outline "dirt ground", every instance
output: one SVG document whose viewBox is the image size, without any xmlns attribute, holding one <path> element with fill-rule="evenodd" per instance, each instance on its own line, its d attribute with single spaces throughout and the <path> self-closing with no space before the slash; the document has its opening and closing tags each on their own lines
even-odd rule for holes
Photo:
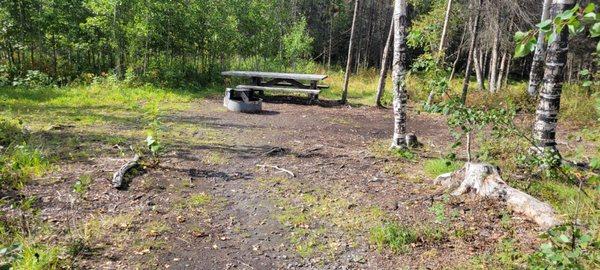
<svg viewBox="0 0 600 270">
<path fill-rule="evenodd" d="M 191 109 L 181 112 L 167 112 L 162 119 L 166 130 L 165 149 L 159 164 L 140 171 L 122 191 L 110 186 L 112 173 L 132 155 L 123 144 L 110 145 L 79 137 L 77 127 L 67 127 L 48 131 L 47 136 L 54 138 L 74 138 L 88 142 L 85 146 L 96 151 L 87 158 L 64 158 L 47 180 L 28 186 L 24 193 L 38 196 L 41 219 L 49 223 L 64 235 L 79 235 L 83 245 L 75 263 L 79 268 L 114 269 L 425 269 L 461 268 L 475 258 L 493 253 L 504 239 L 512 239 L 514 246 L 528 251 L 538 246 L 535 226 L 493 202 L 468 197 L 450 198 L 439 194 L 431 179 L 423 173 L 423 160 L 442 156 L 451 139 L 443 117 L 411 113 L 408 125 L 424 145 L 411 159 L 399 158 L 384 151 L 392 132 L 392 114 L 390 110 L 367 107 L 334 106 L 326 103 L 310 105 L 280 99 L 264 104 L 265 113 L 257 114 L 242 114 L 227 112 L 218 98 L 198 101 Z M 430 228 L 431 236 L 425 235 L 407 250 L 399 252 L 376 246 L 370 238 L 372 228 L 395 221 L 406 226 Z M 93 181 L 87 193 L 81 199 L 72 193 L 73 183 L 83 175 L 89 175 Z M 132 126 L 116 123 L 106 128 L 114 134 L 126 133 Z M 291 175 L 269 165 L 290 171 Z"/>
</svg>

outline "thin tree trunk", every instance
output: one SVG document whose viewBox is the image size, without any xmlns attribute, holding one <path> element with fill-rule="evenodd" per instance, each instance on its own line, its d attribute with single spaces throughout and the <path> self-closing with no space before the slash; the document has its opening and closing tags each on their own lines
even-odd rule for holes
<svg viewBox="0 0 600 270">
<path fill-rule="evenodd" d="M 545 36 L 544 32 L 540 31 L 538 35 L 537 43 L 530 72 L 530 78 L 528 86 L 528 92 L 530 96 L 537 96 L 540 85 L 542 81 L 544 68 L 544 63 L 546 51 L 546 47 Z M 543 8 L 541 20 L 542 22 L 549 19 L 550 7 L 552 0 L 544 0 L 543 4 Z"/>
<path fill-rule="evenodd" d="M 406 53 L 407 47 L 405 42 L 406 34 L 406 29 L 408 24 L 407 11 L 406 9 L 407 5 L 406 0 L 395 0 L 394 11 L 394 46 L 393 69 L 392 75 L 393 83 L 393 97 L 394 119 L 394 131 L 392 145 L 393 148 L 403 148 L 407 147 L 406 136 L 406 118 L 408 101 L 408 97 L 404 82 L 406 70 Z"/>
<path fill-rule="evenodd" d="M 474 51 L 473 59 L 474 61 L 474 68 L 476 76 L 476 78 L 478 86 L 478 90 L 481 91 L 485 90 L 484 81 L 482 71 L 481 52 L 476 48 Z"/>
<path fill-rule="evenodd" d="M 496 91 L 500 90 L 502 86 L 503 78 L 505 70 L 507 57 L 508 53 L 504 52 L 502 54 L 499 71 L 498 71 L 496 83 Z"/>
<path fill-rule="evenodd" d="M 475 19 L 473 20 L 473 24 L 471 30 L 471 39 L 470 43 L 466 69 L 465 70 L 465 77 L 463 83 L 462 93 L 461 100 L 464 105 L 466 103 L 467 95 L 469 84 L 471 72 L 471 65 L 473 61 L 473 56 L 477 38 L 480 14 L 480 9 L 482 5 L 482 0 L 479 0 L 476 10 Z"/>
<path fill-rule="evenodd" d="M 388 69 L 388 57 L 394 32 L 394 20 L 392 20 L 385 47 L 384 47 L 382 59 L 380 76 L 378 86 L 376 100 L 376 104 L 378 107 L 382 107 L 381 100 L 385 87 L 386 80 Z"/>
<path fill-rule="evenodd" d="M 440 42 L 438 50 L 438 57 L 440 57 L 441 56 L 443 51 L 444 51 L 445 39 L 447 32 L 449 19 L 451 11 L 452 5 L 452 0 L 448 0 L 447 8 L 444 21 Z"/>
<path fill-rule="evenodd" d="M 467 29 L 467 25 L 465 23 L 461 37 L 461 41 L 460 41 L 457 54 L 454 62 L 453 63 L 451 73 L 449 79 L 449 81 L 452 81 L 454 77 L 459 60 L 462 53 L 462 49 L 463 47 Z M 429 103 L 431 103 L 431 100 L 429 100 Z M 431 92 L 430 95 L 432 98 Z"/>
<path fill-rule="evenodd" d="M 496 31 L 493 42 L 492 49 L 492 53 L 490 63 L 489 86 L 490 92 L 494 93 L 497 92 L 496 84 L 495 83 L 497 79 L 498 69 L 498 57 L 499 43 L 499 39 L 500 29 L 496 29 Z M 499 20 L 499 15 L 498 18 Z"/>
<path fill-rule="evenodd" d="M 52 36 L 53 55 L 52 59 L 53 74 L 55 78 L 58 78 L 57 69 L 58 69 L 57 66 L 58 65 L 57 61 L 57 51 L 56 38 L 54 34 Z"/>
<path fill-rule="evenodd" d="M 353 19 L 351 30 L 351 34 L 349 44 L 348 52 L 348 56 L 345 75 L 344 82 L 343 92 L 342 94 L 341 103 L 344 104 L 347 102 L 347 98 L 348 90 L 349 80 L 351 69 L 352 57 L 352 53 L 353 43 L 355 31 L 357 15 L 358 14 L 359 0 L 355 0 L 355 3 Z"/>
<path fill-rule="evenodd" d="M 536 113 L 536 121 L 534 125 L 534 137 L 540 148 L 556 150 L 556 130 L 560 105 L 560 101 L 564 77 L 565 63 L 567 59 L 568 49 L 568 40 L 569 34 L 567 28 L 563 28 L 555 41 L 549 44 L 546 54 L 546 60 L 543 87 L 540 92 L 540 98 Z M 553 0 L 551 6 L 551 14 L 555 15 L 572 8 L 575 4 L 575 0 Z"/>
<path fill-rule="evenodd" d="M 334 19 L 332 9 L 332 1 L 330 0 L 329 11 L 330 16 L 329 35 L 328 50 L 327 69 L 331 69 L 332 50 L 333 30 L 333 23 Z"/>
<path fill-rule="evenodd" d="M 505 75 L 503 79 L 501 87 L 507 86 L 508 84 L 508 80 L 510 73 L 511 70 L 512 56 L 511 54 L 508 54 L 507 59 L 506 67 L 505 71 L 506 71 Z"/>
</svg>

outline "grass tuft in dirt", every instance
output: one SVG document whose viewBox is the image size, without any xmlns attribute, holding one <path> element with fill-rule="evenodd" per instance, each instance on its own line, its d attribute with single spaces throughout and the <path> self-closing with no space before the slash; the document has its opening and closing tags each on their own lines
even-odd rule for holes
<svg viewBox="0 0 600 270">
<path fill-rule="evenodd" d="M 431 159 L 433 160 L 428 160 L 424 162 L 423 169 L 429 178 L 434 178 L 442 174 L 453 172 L 461 168 L 463 163 L 446 159 Z"/>
<path fill-rule="evenodd" d="M 384 225 L 372 228 L 370 233 L 371 237 L 370 238 L 373 243 L 381 250 L 384 248 L 388 248 L 395 252 L 402 253 L 409 251 L 409 245 L 418 242 L 418 232 L 413 228 L 397 224 L 398 223 L 386 223 Z"/>
</svg>

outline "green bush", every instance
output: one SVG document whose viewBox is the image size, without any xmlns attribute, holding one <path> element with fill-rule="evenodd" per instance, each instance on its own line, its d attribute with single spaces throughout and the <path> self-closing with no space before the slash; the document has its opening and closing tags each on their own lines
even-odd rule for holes
<svg viewBox="0 0 600 270">
<path fill-rule="evenodd" d="M 25 76 L 23 77 L 16 77 L 13 81 L 12 85 L 15 86 L 33 87 L 37 87 L 48 86 L 52 84 L 52 79 L 46 74 L 40 71 L 36 70 L 28 70 Z"/>
<path fill-rule="evenodd" d="M 0 146 L 7 147 L 14 143 L 20 143 L 24 139 L 24 135 L 22 125 L 20 121 L 12 119 L 8 119 L 0 116 Z"/>
</svg>

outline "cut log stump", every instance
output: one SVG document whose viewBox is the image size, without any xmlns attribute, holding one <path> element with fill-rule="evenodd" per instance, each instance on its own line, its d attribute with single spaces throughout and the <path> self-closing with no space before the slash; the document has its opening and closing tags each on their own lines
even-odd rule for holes
<svg viewBox="0 0 600 270">
<path fill-rule="evenodd" d="M 510 209 L 515 212 L 525 216 L 539 225 L 541 229 L 547 230 L 561 223 L 552 207 L 548 204 L 539 200 L 524 192 L 509 186 L 501 177 L 497 167 L 489 164 L 481 163 L 467 163 L 463 168 L 455 172 L 441 175 L 435 179 L 435 184 L 440 185 L 451 191 L 451 195 L 456 196 L 462 195 L 468 193 L 472 193 L 482 197 L 497 199 L 505 202 Z"/>
</svg>

